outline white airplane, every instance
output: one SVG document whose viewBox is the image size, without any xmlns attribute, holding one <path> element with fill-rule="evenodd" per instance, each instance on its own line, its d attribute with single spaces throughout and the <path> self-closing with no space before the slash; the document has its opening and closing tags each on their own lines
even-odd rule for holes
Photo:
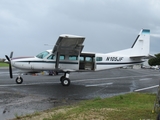
<svg viewBox="0 0 160 120">
<path fill-rule="evenodd" d="M 85 39 L 86 38 L 82 36 L 70 35 L 66 34 L 60 35 L 53 49 L 51 50 L 47 50 L 43 52 L 40 53 L 34 57 L 24 57 L 12 58 L 13 54 L 13 52 L 11 52 L 10 59 L 6 54 L 5 56 L 9 64 L 10 78 L 13 78 L 12 71 L 12 66 L 16 68 L 21 70 L 18 77 L 16 78 L 16 82 L 17 84 L 21 84 L 23 82 L 23 78 L 21 77 L 22 73 L 36 73 L 44 71 L 63 71 L 64 75 L 60 78 L 60 81 L 63 86 L 69 86 L 70 82 L 69 75 L 71 71 L 83 71 L 81 70 L 90 71 L 95 71 L 108 69 L 126 66 L 136 64 L 140 64 L 144 62 L 144 58 L 150 57 L 149 53 L 150 45 L 150 30 L 146 29 L 142 29 L 131 47 L 131 48 L 119 51 L 108 53 L 104 53 L 86 52 L 82 52 L 83 47 L 84 47 L 83 43 Z"/>
</svg>

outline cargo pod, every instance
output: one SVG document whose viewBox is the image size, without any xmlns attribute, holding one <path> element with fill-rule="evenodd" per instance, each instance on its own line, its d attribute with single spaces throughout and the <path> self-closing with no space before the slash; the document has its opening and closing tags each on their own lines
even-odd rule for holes
<svg viewBox="0 0 160 120">
<path fill-rule="evenodd" d="M 80 56 L 79 66 L 79 70 L 95 70 L 95 54 L 91 53 L 81 53 Z"/>
</svg>

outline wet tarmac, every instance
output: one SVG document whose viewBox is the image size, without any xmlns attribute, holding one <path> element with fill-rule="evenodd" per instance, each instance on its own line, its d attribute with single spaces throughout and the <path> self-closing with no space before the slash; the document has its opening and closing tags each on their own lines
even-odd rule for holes
<svg viewBox="0 0 160 120">
<path fill-rule="evenodd" d="M 137 70 L 131 69 L 113 69 L 104 71 L 92 72 L 74 72 L 70 74 L 71 85 L 67 87 L 61 86 L 59 79 L 63 74 L 59 74 L 58 76 L 50 76 L 46 75 L 42 76 L 43 75 L 34 76 L 26 75 L 22 76 L 24 80 L 23 84 L 19 85 L 15 83 L 16 74 L 16 70 L 14 70 L 14 79 L 10 79 L 8 73 L 8 69 L 0 69 L 0 116 L 1 120 L 5 120 L 14 118 L 18 116 L 29 114 L 34 112 L 41 111 L 60 106 L 65 105 L 69 105 L 81 101 L 81 100 L 92 99 L 99 97 L 103 98 L 110 97 L 116 95 L 123 94 L 131 92 L 149 92 L 153 93 L 157 92 L 157 88 L 159 84 L 160 77 L 160 73 L 158 70 L 146 69 L 141 69 Z"/>
</svg>

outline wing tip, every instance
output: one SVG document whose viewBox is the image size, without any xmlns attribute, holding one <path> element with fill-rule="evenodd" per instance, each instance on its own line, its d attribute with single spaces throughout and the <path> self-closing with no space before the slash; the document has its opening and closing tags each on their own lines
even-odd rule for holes
<svg viewBox="0 0 160 120">
<path fill-rule="evenodd" d="M 58 37 L 71 38 L 86 38 L 83 36 L 81 36 L 69 34 L 62 34 Z"/>
</svg>

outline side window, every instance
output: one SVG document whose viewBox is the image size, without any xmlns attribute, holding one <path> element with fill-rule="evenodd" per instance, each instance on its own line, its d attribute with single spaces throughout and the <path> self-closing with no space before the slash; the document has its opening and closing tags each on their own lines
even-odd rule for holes
<svg viewBox="0 0 160 120">
<path fill-rule="evenodd" d="M 65 55 L 60 55 L 60 60 L 64 60 L 65 59 Z"/>
<path fill-rule="evenodd" d="M 73 55 L 69 56 L 69 60 L 77 60 L 79 58 L 76 56 L 71 56 Z"/>
<path fill-rule="evenodd" d="M 102 57 L 96 57 L 96 61 L 102 61 Z"/>
<path fill-rule="evenodd" d="M 80 58 L 80 61 L 84 61 L 84 57 L 82 55 Z"/>
<path fill-rule="evenodd" d="M 53 60 L 54 59 L 54 55 L 53 54 L 51 55 L 46 59 L 49 59 Z"/>
<path fill-rule="evenodd" d="M 90 57 L 86 57 L 85 61 L 90 62 L 92 62 L 92 58 Z"/>
</svg>

